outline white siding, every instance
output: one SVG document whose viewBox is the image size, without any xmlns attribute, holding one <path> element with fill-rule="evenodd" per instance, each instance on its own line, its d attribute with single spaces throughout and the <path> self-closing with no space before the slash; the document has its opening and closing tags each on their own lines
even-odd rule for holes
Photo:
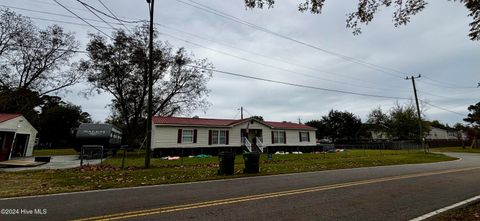
<svg viewBox="0 0 480 221">
<path fill-rule="evenodd" d="M 316 145 L 316 142 L 315 131 L 297 130 L 290 129 L 288 130 L 282 130 L 272 129 L 275 131 L 282 131 L 286 132 L 286 144 L 282 143 L 276 143 L 272 144 L 271 136 L 271 132 L 270 131 L 268 136 L 270 138 L 264 142 L 265 146 L 309 146 Z M 299 132 L 309 132 L 310 140 L 309 142 L 300 142 Z"/>
<path fill-rule="evenodd" d="M 443 129 L 432 127 L 431 130 L 426 138 L 426 139 L 430 139 L 434 140 L 439 139 L 447 139 L 449 138 L 447 132 L 448 131 Z"/>
<path fill-rule="evenodd" d="M 263 124 L 256 122 L 258 121 L 253 121 L 254 122 L 253 124 L 249 124 L 247 122 L 237 125 L 232 128 L 233 134 L 232 131 L 230 136 L 231 140 L 231 144 L 235 146 L 241 146 L 241 129 L 246 129 L 248 124 L 248 128 L 251 129 L 261 129 L 262 131 L 262 138 L 264 145 L 268 145 L 271 141 L 271 132 L 270 128 Z"/>
<path fill-rule="evenodd" d="M 230 139 L 230 146 L 235 146 L 231 144 L 231 139 L 233 134 L 230 128 L 219 128 L 197 127 L 181 127 L 169 126 L 155 125 L 153 130 L 154 134 L 152 137 L 153 141 L 153 148 L 170 148 L 187 147 L 191 148 L 196 147 L 205 147 L 226 146 L 224 145 L 208 145 L 208 134 L 209 130 L 228 130 Z M 186 130 L 191 129 L 197 129 L 197 143 L 177 143 L 178 129 Z"/>
<path fill-rule="evenodd" d="M 26 152 L 26 156 L 32 156 L 35 143 L 36 136 L 37 134 L 37 130 L 22 116 L 20 116 L 13 119 L 0 123 L 0 131 L 10 131 L 15 132 L 18 134 L 27 134 L 29 135 L 29 139 L 27 148 Z"/>
<path fill-rule="evenodd" d="M 229 130 L 229 145 L 227 146 L 236 147 L 241 146 L 241 129 L 247 129 L 247 122 L 229 128 L 205 127 L 179 126 L 175 126 L 153 125 L 153 130 L 152 143 L 153 148 L 183 148 L 206 147 L 213 147 L 226 146 L 224 145 L 209 145 L 208 142 L 209 130 Z M 263 142 L 264 146 L 307 146 L 316 145 L 315 131 L 295 130 L 277 130 L 286 132 L 287 142 L 286 144 L 272 144 L 271 135 L 272 128 L 255 121 L 254 123 L 248 125 L 249 129 L 262 129 Z M 197 129 L 197 143 L 177 143 L 178 129 Z M 310 136 L 310 142 L 299 142 L 299 132 L 305 132 L 309 132 Z"/>
</svg>

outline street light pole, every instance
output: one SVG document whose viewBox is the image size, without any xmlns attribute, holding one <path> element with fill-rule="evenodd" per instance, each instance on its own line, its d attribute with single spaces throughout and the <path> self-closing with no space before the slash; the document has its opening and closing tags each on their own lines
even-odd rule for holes
<svg viewBox="0 0 480 221">
<path fill-rule="evenodd" d="M 147 0 L 148 5 L 149 3 L 150 22 L 149 35 L 150 33 L 149 40 L 149 62 L 148 85 L 148 90 L 147 113 L 147 127 L 146 134 L 147 132 L 146 144 L 145 167 L 146 168 L 150 167 L 151 150 L 152 126 L 153 104 L 153 33 L 154 29 L 153 27 L 154 5 L 154 0 Z"/>
</svg>

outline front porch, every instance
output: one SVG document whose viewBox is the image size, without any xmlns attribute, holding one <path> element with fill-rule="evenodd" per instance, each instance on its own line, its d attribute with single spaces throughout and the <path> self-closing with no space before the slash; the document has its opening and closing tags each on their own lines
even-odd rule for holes
<svg viewBox="0 0 480 221">
<path fill-rule="evenodd" d="M 241 141 L 242 147 L 245 147 L 249 152 L 256 151 L 264 152 L 264 148 L 266 147 L 263 142 L 263 130 L 261 129 L 241 129 Z"/>
</svg>

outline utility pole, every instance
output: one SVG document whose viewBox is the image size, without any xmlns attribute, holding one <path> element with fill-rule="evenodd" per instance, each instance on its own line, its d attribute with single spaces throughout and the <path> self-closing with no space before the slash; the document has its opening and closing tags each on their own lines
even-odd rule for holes
<svg viewBox="0 0 480 221">
<path fill-rule="evenodd" d="M 240 109 L 241 113 L 241 120 L 243 120 L 243 107 L 242 105 Z"/>
<path fill-rule="evenodd" d="M 419 137 L 421 140 L 421 144 L 423 149 L 426 154 L 427 152 L 425 145 L 423 134 L 422 122 L 420 109 L 418 100 L 416 87 L 415 82 L 415 78 L 419 78 L 422 76 L 420 75 L 416 76 L 418 77 L 413 76 L 409 77 L 406 77 L 406 80 L 410 80 L 411 79 L 413 87 L 415 99 L 417 111 L 418 116 L 419 132 Z"/>
<path fill-rule="evenodd" d="M 151 150 L 152 126 L 153 104 L 153 33 L 154 29 L 153 27 L 154 5 L 154 0 L 146 0 L 149 5 L 150 20 L 149 37 L 149 62 L 148 85 L 148 90 L 147 113 L 147 129 L 146 133 L 147 133 L 146 147 L 145 164 L 145 169 L 150 167 Z"/>
</svg>

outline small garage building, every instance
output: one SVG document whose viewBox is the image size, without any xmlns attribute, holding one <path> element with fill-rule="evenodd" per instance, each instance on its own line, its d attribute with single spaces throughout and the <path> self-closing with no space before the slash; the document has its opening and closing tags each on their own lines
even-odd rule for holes
<svg viewBox="0 0 480 221">
<path fill-rule="evenodd" d="M 27 120 L 27 119 L 20 114 L 12 114 L 0 113 L 0 161 L 5 161 L 17 157 L 25 157 L 32 156 L 36 137 L 37 131 Z"/>
</svg>

